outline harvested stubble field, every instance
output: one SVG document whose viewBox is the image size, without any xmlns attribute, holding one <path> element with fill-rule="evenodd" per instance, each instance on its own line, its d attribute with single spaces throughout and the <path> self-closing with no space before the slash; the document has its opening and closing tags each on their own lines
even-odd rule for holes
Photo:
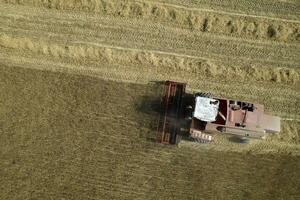
<svg viewBox="0 0 300 200">
<path fill-rule="evenodd" d="M 299 17 L 300 3 L 296 0 L 251 0 L 201 0 L 197 1 L 185 0 L 94 0 L 90 1 L 78 0 L 0 0 L 0 195 L 0 199 L 300 199 L 300 67 L 300 22 Z M 187 82 L 190 91 L 198 89 L 212 92 L 216 95 L 252 101 L 265 104 L 267 111 L 282 117 L 282 131 L 277 135 L 271 135 L 262 141 L 252 141 L 246 145 L 232 143 L 226 137 L 218 136 L 213 144 L 206 145 L 182 141 L 178 147 L 162 146 L 153 142 L 158 117 L 157 108 L 161 88 L 154 81 L 173 79 Z"/>
</svg>

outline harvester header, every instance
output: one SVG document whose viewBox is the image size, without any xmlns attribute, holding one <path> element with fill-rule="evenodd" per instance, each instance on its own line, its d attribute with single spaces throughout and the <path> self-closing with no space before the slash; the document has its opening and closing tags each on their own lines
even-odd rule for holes
<svg viewBox="0 0 300 200">
<path fill-rule="evenodd" d="M 170 144 L 176 144 L 178 138 L 178 134 L 180 131 L 180 119 L 184 117 L 183 114 L 183 100 L 185 92 L 186 84 L 177 82 L 170 81 L 166 81 L 163 88 L 163 93 L 161 99 L 161 114 L 159 119 L 158 130 L 157 141 L 161 143 Z"/>
</svg>

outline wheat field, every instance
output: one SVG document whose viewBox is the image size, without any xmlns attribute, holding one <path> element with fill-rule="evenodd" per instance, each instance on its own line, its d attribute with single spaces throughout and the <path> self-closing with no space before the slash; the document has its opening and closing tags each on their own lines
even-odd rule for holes
<svg viewBox="0 0 300 200">
<path fill-rule="evenodd" d="M 296 0 L 224 0 L 198 0 L 64 0 L 0 0 L 0 199 L 198 199 L 300 199 L 300 192 L 300 50 L 300 3 Z M 154 142 L 156 130 L 161 87 L 155 82 L 169 79 L 187 82 L 189 91 L 208 91 L 218 96 L 245 100 L 264 104 L 267 112 L 280 116 L 282 120 L 281 132 L 277 135 L 268 135 L 265 140 L 251 140 L 249 144 L 235 144 L 225 136 L 219 135 L 212 144 L 198 144 L 184 140 L 177 146 L 164 146 Z"/>
</svg>

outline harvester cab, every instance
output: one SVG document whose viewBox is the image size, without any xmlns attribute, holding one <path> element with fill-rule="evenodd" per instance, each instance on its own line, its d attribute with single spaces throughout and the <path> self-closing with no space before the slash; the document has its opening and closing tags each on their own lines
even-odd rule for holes
<svg viewBox="0 0 300 200">
<path fill-rule="evenodd" d="M 265 114 L 263 105 L 228 99 L 214 97 L 209 93 L 199 93 L 191 94 L 185 92 L 186 88 L 186 83 L 183 83 L 171 81 L 167 81 L 164 83 L 161 100 L 161 111 L 159 119 L 158 127 L 157 142 L 165 144 L 177 144 L 180 137 L 181 130 L 188 130 L 188 139 L 203 143 L 212 142 L 214 134 L 220 133 L 233 135 L 242 138 L 252 138 L 263 139 L 267 133 L 278 133 L 280 130 L 280 118 L 272 115 Z"/>
</svg>

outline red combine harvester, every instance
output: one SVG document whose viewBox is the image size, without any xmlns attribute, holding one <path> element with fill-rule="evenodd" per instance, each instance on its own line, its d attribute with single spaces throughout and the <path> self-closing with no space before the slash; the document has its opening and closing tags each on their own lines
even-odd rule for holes
<svg viewBox="0 0 300 200">
<path fill-rule="evenodd" d="M 213 139 L 213 135 L 217 133 L 234 135 L 240 138 L 253 138 L 262 139 L 268 133 L 278 133 L 280 130 L 280 117 L 265 114 L 263 105 L 228 99 L 213 97 L 208 93 L 197 93 L 191 94 L 185 92 L 186 83 L 183 83 L 171 81 L 166 81 L 164 85 L 161 101 L 161 112 L 158 127 L 157 142 L 165 144 L 177 144 L 181 130 L 188 130 L 188 136 L 191 140 L 202 143 L 211 142 Z"/>
</svg>

